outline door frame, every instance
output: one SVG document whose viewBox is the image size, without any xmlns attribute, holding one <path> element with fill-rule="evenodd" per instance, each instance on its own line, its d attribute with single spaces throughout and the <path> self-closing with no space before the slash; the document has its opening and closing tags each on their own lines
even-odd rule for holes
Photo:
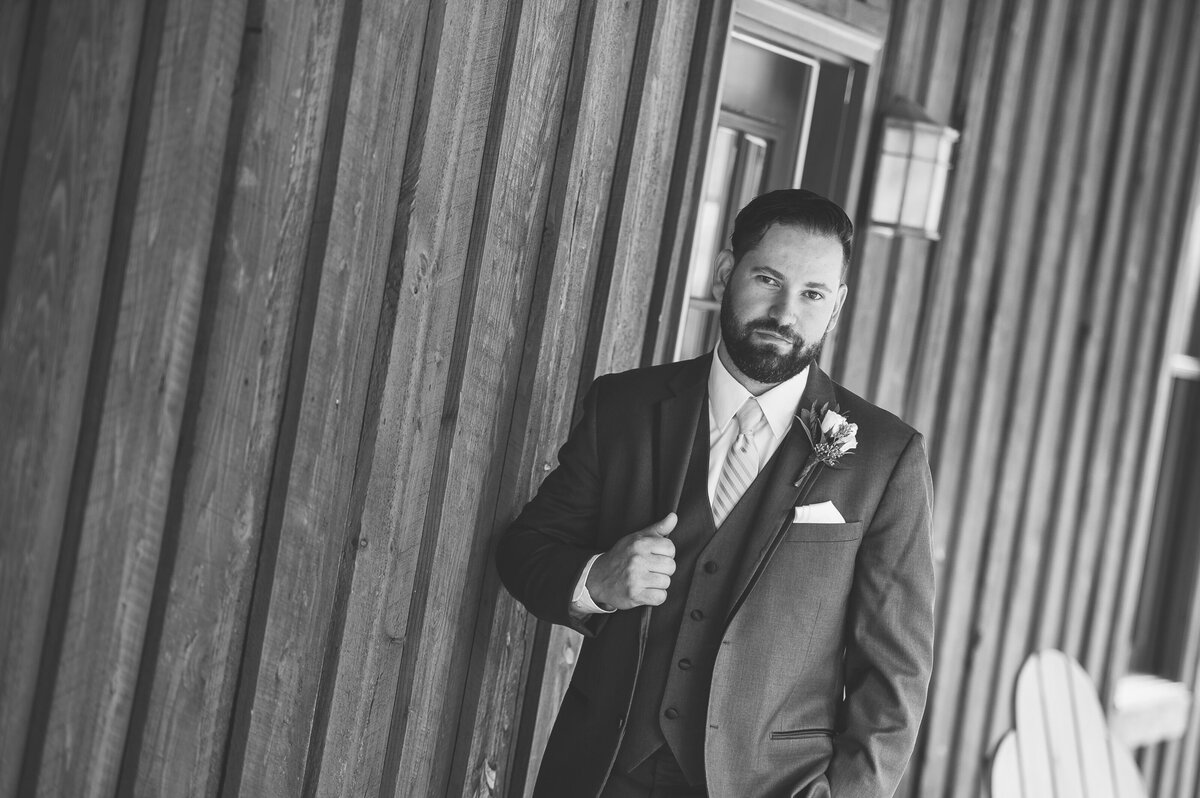
<svg viewBox="0 0 1200 798">
<path fill-rule="evenodd" d="M 689 70 L 689 88 L 681 124 L 663 233 L 641 361 L 643 366 L 673 360 L 684 310 L 696 217 L 710 141 L 714 138 L 720 115 L 720 88 L 724 74 L 725 42 L 736 32 L 783 49 L 804 51 L 858 62 L 865 70 L 862 101 L 847 182 L 845 209 L 857 225 L 861 220 L 858 206 L 863 193 L 864 168 L 876 102 L 890 12 L 864 2 L 852 3 L 834 17 L 820 0 L 727 0 L 706 5 L 712 16 L 708 29 L 699 29 Z"/>
</svg>

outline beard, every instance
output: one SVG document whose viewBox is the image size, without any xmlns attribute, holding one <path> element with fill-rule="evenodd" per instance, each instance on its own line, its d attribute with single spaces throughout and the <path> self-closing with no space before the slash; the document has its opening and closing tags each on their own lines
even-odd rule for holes
<svg viewBox="0 0 1200 798">
<path fill-rule="evenodd" d="M 809 345 L 794 329 L 780 325 L 768 318 L 747 321 L 743 321 L 735 317 L 728 291 L 721 304 L 720 314 L 721 336 L 730 357 L 739 370 L 751 379 L 764 384 L 777 384 L 798 375 L 819 356 L 825 337 Z M 756 342 L 753 333 L 760 330 L 779 335 L 791 342 L 791 347 L 780 351 L 771 344 Z"/>
</svg>

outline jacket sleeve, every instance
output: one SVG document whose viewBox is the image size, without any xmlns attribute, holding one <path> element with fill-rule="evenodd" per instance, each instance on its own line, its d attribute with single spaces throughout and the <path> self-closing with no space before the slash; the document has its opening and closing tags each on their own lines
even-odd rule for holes
<svg viewBox="0 0 1200 798">
<path fill-rule="evenodd" d="M 890 798 L 898 785 L 913 749 L 924 710 L 933 661 L 934 613 L 934 576 L 931 547 L 932 483 L 922 436 L 915 432 L 897 461 L 857 555 L 846 624 L 846 646 L 844 663 L 845 697 L 839 710 L 833 756 L 827 772 L 832 798 Z"/>
<path fill-rule="evenodd" d="M 601 477 L 597 405 L 603 382 L 601 377 L 593 383 L 585 398 L 581 417 L 558 454 L 558 465 L 544 480 L 537 493 L 499 539 L 495 560 L 503 584 L 529 611 L 543 620 L 568 626 L 588 636 L 597 633 L 607 616 L 597 615 L 578 620 L 568 613 L 574 587 L 589 558 L 605 550 L 596 546 L 600 519 Z"/>
</svg>

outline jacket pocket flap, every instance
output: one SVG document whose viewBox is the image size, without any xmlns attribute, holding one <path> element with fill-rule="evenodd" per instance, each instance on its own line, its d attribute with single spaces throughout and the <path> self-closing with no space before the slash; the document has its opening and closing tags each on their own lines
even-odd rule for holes
<svg viewBox="0 0 1200 798">
<path fill-rule="evenodd" d="M 784 731 L 774 731 L 770 732 L 770 740 L 783 740 L 802 739 L 814 737 L 833 737 L 833 730 L 825 728 L 811 728 L 809 729 L 804 729 Z"/>
<path fill-rule="evenodd" d="M 792 523 L 784 536 L 784 542 L 832 542 L 858 540 L 862 536 L 861 521 L 841 524 L 799 523 Z"/>
</svg>

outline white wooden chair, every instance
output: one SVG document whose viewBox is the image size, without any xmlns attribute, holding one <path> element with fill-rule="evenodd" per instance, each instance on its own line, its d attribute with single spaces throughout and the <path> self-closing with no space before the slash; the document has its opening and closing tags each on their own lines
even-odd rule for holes
<svg viewBox="0 0 1200 798">
<path fill-rule="evenodd" d="M 1015 728 L 1004 734 L 992 758 L 989 780 L 991 798 L 1145 798 L 1147 793 L 1130 751 L 1110 733 L 1096 690 L 1089 676 L 1077 662 L 1058 650 L 1044 650 L 1028 657 L 1018 676 L 1015 695 Z"/>
</svg>

